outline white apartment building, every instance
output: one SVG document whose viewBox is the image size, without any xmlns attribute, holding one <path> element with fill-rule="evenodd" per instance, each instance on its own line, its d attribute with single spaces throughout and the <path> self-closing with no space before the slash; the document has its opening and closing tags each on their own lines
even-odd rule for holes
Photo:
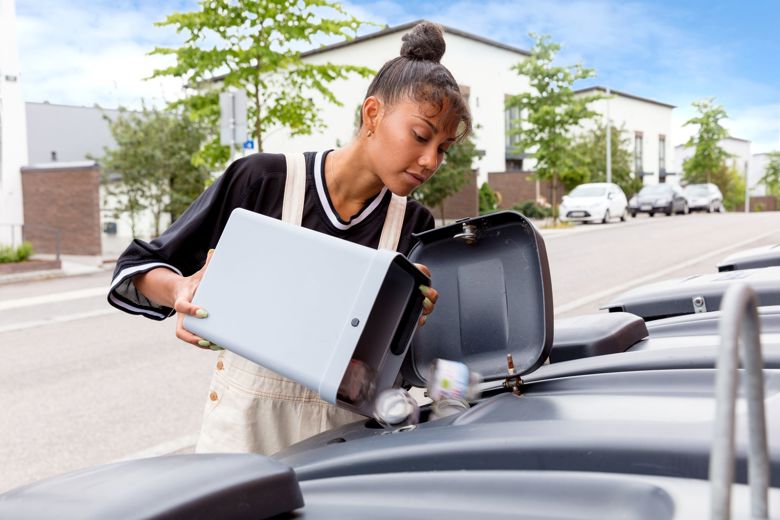
<svg viewBox="0 0 780 520">
<path fill-rule="evenodd" d="M 583 95 L 600 94 L 606 98 L 591 103 L 591 109 L 601 114 L 601 123 L 606 125 L 606 118 L 608 113 L 613 131 L 622 129 L 631 143 L 633 171 L 638 176 L 642 177 L 645 184 L 655 184 L 661 182 L 679 182 L 680 169 L 674 167 L 672 163 L 672 147 L 671 138 L 673 105 L 614 90 L 607 97 L 605 87 L 597 86 L 578 90 L 576 94 Z M 583 126 L 584 130 L 595 128 L 596 120 L 586 122 Z"/>
<path fill-rule="evenodd" d="M 506 97 L 529 90 L 527 78 L 518 75 L 512 68 L 529 55 L 528 51 L 516 48 L 476 35 L 444 26 L 447 49 L 442 61 L 461 85 L 471 108 L 475 130 L 475 141 L 482 154 L 474 165 L 478 173 L 478 185 L 486 181 L 488 172 L 527 170 L 533 167 L 533 160 L 515 150 L 507 131 L 519 115 L 515 109 L 508 112 L 505 108 Z M 638 174 L 644 177 L 646 183 L 656 183 L 670 172 L 667 162 L 672 150 L 670 139 L 672 121 L 671 112 L 675 106 L 613 90 L 608 104 L 614 127 L 623 126 L 629 132 L 634 149 L 635 167 Z M 340 107 L 318 100 L 327 129 L 314 135 L 291 137 L 286 129 L 273 129 L 263 138 L 264 150 L 282 152 L 331 148 L 348 142 L 354 134 L 356 109 L 362 103 L 371 78 L 352 78 L 332 83 L 331 90 L 344 105 Z M 388 60 L 398 56 L 402 37 L 420 21 L 416 21 L 385 29 L 345 42 L 303 53 L 301 58 L 310 63 L 336 63 L 365 66 L 377 70 Z M 604 114 L 608 105 L 606 100 L 592 104 L 596 111 Z M 577 91 L 583 94 L 605 89 L 599 86 Z"/>
<path fill-rule="evenodd" d="M 717 143 L 731 156 L 728 160 L 729 164 L 737 169 L 740 174 L 747 177 L 747 182 L 751 195 L 759 196 L 765 194 L 765 187 L 759 183 L 768 160 L 766 154 L 751 154 L 751 141 L 730 136 Z M 682 176 L 684 161 L 694 155 L 695 148 L 678 145 L 675 149 L 674 164 Z"/>
<path fill-rule="evenodd" d="M 22 236 L 23 212 L 20 168 L 27 164 L 27 140 L 24 106 L 20 82 L 20 71 L 16 41 L 15 10 L 15 0 L 0 0 L 0 245 L 20 245 Z"/>
</svg>

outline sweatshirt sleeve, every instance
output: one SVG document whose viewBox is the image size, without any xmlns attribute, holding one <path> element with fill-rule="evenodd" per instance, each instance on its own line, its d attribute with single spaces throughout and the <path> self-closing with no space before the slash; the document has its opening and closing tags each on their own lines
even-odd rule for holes
<svg viewBox="0 0 780 520">
<path fill-rule="evenodd" d="M 208 250 L 215 247 L 232 210 L 241 206 L 252 190 L 252 177 L 249 161 L 244 159 L 233 162 L 224 173 L 192 203 L 190 207 L 159 237 L 147 242 L 138 239 L 134 239 L 118 259 L 108 294 L 108 303 L 120 310 L 156 320 L 162 320 L 174 313 L 173 309 L 154 303 L 137 290 L 133 282 L 134 277 L 159 267 L 167 268 L 183 276 L 190 276 L 203 266 Z"/>
</svg>

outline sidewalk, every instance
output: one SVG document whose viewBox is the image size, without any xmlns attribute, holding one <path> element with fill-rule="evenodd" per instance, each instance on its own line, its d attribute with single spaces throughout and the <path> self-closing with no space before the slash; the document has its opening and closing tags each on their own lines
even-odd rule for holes
<svg viewBox="0 0 780 520">
<path fill-rule="evenodd" d="M 11 283 L 40 280 L 97 273 L 113 269 L 116 258 L 97 256 L 60 255 L 61 268 L 13 274 L 0 275 L 0 285 Z M 32 259 L 45 260 L 55 260 L 55 255 L 49 255 L 41 254 L 39 255 L 33 255 Z"/>
</svg>

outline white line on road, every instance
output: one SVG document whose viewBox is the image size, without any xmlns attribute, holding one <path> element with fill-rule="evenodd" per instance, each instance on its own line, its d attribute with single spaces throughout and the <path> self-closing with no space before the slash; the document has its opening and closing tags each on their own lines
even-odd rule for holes
<svg viewBox="0 0 780 520">
<path fill-rule="evenodd" d="M 119 314 L 121 311 L 111 308 L 109 309 L 102 309 L 86 312 L 74 314 L 58 316 L 53 316 L 50 318 L 25 322 L 2 326 L 0 326 L 0 333 L 22 330 L 43 326 L 62 323 L 77 320 L 91 318 L 113 314 Z"/>
<path fill-rule="evenodd" d="M 199 433 L 192 433 L 145 449 L 113 461 L 111 462 L 119 462 L 138 459 L 155 457 L 175 453 L 195 446 Z"/>
<path fill-rule="evenodd" d="M 108 292 L 108 286 L 62 292 L 38 296 L 23 298 L 0 302 L 0 311 L 45 304 L 61 302 L 98 296 L 106 296 Z"/>
<path fill-rule="evenodd" d="M 738 249 L 751 243 L 761 240 L 778 232 L 776 229 L 763 234 L 704 254 L 684 262 L 671 266 L 667 268 L 642 277 L 637 278 L 629 282 L 615 286 L 610 286 L 610 288 L 573 301 L 555 308 L 553 314 L 558 314 L 572 310 L 614 294 L 619 293 L 662 277 L 682 269 L 696 264 L 711 257 L 721 255 L 731 250 Z"/>
</svg>

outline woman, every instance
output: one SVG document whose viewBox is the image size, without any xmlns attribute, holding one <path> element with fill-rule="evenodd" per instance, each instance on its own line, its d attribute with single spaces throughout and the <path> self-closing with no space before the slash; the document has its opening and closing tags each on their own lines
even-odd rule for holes
<svg viewBox="0 0 780 520">
<path fill-rule="evenodd" d="M 232 208 L 244 208 L 370 247 L 384 247 L 408 254 L 413 244 L 412 234 L 433 228 L 434 220 L 428 209 L 406 197 L 434 174 L 448 148 L 471 131 L 470 112 L 451 73 L 438 62 L 446 49 L 440 26 L 424 21 L 404 37 L 400 56 L 386 63 L 372 81 L 362 106 L 360 128 L 352 143 L 340 149 L 305 154 L 305 182 L 300 183 L 299 221 L 288 219 L 291 189 L 285 155 L 260 153 L 235 161 L 164 234 L 148 243 L 135 240 L 119 258 L 109 294 L 109 303 L 122 310 L 160 320 L 178 312 L 177 337 L 199 348 L 220 348 L 182 328 L 184 314 L 204 318 L 209 312 L 190 303 L 208 263 L 210 249 L 215 247 Z M 251 451 L 270 454 L 306 437 L 362 418 L 323 402 L 316 394 L 299 385 L 231 353 L 223 352 L 218 359 L 197 451 Z M 425 297 L 421 326 L 436 302 L 437 294 L 433 288 L 421 287 Z M 417 266 L 429 275 L 425 266 Z"/>
</svg>

